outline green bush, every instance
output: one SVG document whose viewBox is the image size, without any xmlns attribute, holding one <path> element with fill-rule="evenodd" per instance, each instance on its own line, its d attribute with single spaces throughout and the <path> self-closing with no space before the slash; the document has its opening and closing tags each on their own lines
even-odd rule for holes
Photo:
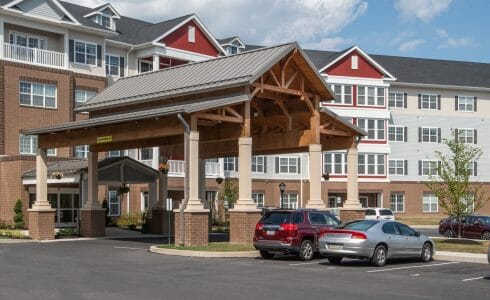
<svg viewBox="0 0 490 300">
<path fill-rule="evenodd" d="M 5 229 L 5 230 L 9 229 L 13 229 L 13 227 L 11 223 L 12 222 L 8 222 L 6 221 L 0 220 L 0 230 Z"/>
<path fill-rule="evenodd" d="M 0 236 L 4 236 L 9 237 L 15 239 L 28 239 L 28 237 L 23 234 L 20 230 L 14 230 L 4 229 L 0 229 Z"/>
<path fill-rule="evenodd" d="M 121 215 L 117 222 L 117 226 L 123 228 L 134 229 L 138 226 L 142 224 L 142 214 L 139 212 L 133 212 L 131 213 L 126 213 Z"/>
<path fill-rule="evenodd" d="M 56 235 L 59 237 L 63 237 L 74 236 L 78 235 L 76 228 L 61 228 Z"/>
<path fill-rule="evenodd" d="M 23 229 L 25 228 L 25 224 L 23 211 L 22 207 L 23 205 L 21 200 L 19 199 L 18 199 L 15 204 L 14 209 L 13 209 L 15 214 L 13 219 L 14 223 L 14 228 L 17 229 Z"/>
</svg>

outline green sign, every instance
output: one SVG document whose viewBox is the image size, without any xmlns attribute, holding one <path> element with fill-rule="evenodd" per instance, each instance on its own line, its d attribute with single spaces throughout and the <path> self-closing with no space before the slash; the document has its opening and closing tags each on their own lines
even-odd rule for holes
<svg viewBox="0 0 490 300">
<path fill-rule="evenodd" d="M 112 142 L 112 136 L 103 136 L 101 137 L 97 137 L 96 141 L 97 143 L 98 144 L 103 143 L 107 143 Z"/>
</svg>

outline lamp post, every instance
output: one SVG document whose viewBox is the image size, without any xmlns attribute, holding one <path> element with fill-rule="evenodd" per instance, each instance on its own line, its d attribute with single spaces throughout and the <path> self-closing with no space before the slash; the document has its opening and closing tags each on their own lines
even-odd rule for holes
<svg viewBox="0 0 490 300">
<path fill-rule="evenodd" d="M 279 188 L 281 196 L 281 209 L 284 208 L 284 193 L 286 188 L 286 184 L 283 182 L 282 181 L 279 185 Z"/>
</svg>

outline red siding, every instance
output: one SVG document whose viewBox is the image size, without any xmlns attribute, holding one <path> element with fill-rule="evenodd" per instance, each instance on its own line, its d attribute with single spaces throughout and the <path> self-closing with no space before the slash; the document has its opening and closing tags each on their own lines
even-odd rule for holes
<svg viewBox="0 0 490 300">
<path fill-rule="evenodd" d="M 165 43 L 169 47 L 207 55 L 217 57 L 219 53 L 218 50 L 194 21 L 190 21 L 163 39 L 161 42 Z M 188 42 L 188 26 L 195 26 L 195 43 Z"/>
<path fill-rule="evenodd" d="M 384 75 L 380 72 L 372 65 L 360 55 L 356 50 L 351 53 L 343 58 L 325 71 L 329 75 L 343 76 L 373 78 L 382 79 Z M 358 55 L 358 69 L 351 69 L 351 55 Z"/>
</svg>

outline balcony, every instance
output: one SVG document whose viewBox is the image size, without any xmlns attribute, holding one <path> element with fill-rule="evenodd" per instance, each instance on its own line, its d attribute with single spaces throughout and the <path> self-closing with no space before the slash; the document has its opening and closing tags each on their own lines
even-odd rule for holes
<svg viewBox="0 0 490 300">
<path fill-rule="evenodd" d="M 65 60 L 66 58 L 64 53 L 57 52 L 35 48 L 31 48 L 8 43 L 4 43 L 4 59 L 9 60 L 44 66 L 58 68 L 65 68 Z"/>
<path fill-rule="evenodd" d="M 168 174 L 169 176 L 178 177 L 183 177 L 185 174 L 185 161 L 179 160 L 168 160 L 169 170 Z M 220 163 L 214 162 L 206 162 L 205 171 L 207 177 L 218 177 L 222 174 L 221 173 L 220 171 L 221 167 Z"/>
</svg>

